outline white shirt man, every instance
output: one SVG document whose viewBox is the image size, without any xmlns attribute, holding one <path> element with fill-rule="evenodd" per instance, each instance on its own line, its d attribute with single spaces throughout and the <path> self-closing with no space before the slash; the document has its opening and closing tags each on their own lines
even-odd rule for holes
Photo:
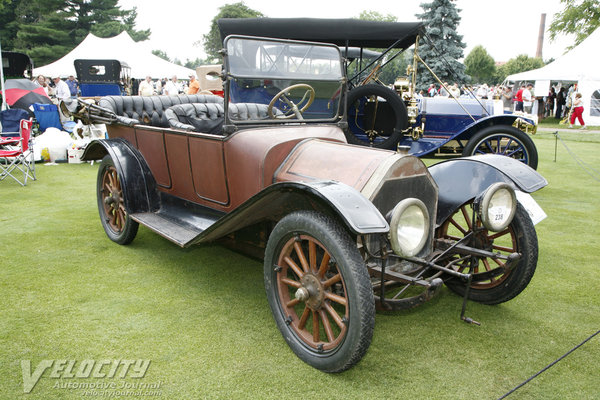
<svg viewBox="0 0 600 400">
<path fill-rule="evenodd" d="M 151 77 L 147 76 L 145 80 L 140 83 L 138 91 L 141 96 L 152 96 L 154 93 L 154 88 Z"/>
<path fill-rule="evenodd" d="M 529 84 L 523 91 L 522 95 L 523 101 L 524 112 L 527 113 L 531 113 L 532 111 L 533 101 L 533 97 L 532 93 L 533 85 Z"/>
<path fill-rule="evenodd" d="M 53 80 L 55 84 L 55 95 L 58 100 L 61 100 L 70 99 L 71 95 L 70 90 L 67 84 L 62 80 L 58 77 L 54 77 Z"/>
<path fill-rule="evenodd" d="M 177 77 L 173 76 L 170 81 L 168 81 L 165 85 L 163 89 L 163 94 L 166 95 L 173 96 L 179 94 L 179 88 L 177 84 Z"/>
</svg>

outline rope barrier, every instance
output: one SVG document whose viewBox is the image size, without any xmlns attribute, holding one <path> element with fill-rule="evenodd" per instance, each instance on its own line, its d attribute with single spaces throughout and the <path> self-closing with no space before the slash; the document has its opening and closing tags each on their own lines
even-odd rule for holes
<svg viewBox="0 0 600 400">
<path fill-rule="evenodd" d="M 593 168 L 583 161 L 579 159 L 576 155 L 566 144 L 562 139 L 558 133 L 558 130 L 552 133 L 556 138 L 556 139 L 560 141 L 567 151 L 571 156 L 587 174 L 591 176 L 595 181 L 600 182 L 600 172 Z M 555 147 L 555 162 L 556 160 L 556 145 Z M 594 173 L 597 175 L 599 176 L 595 176 Z M 593 173 L 589 171 L 593 171 Z"/>
<path fill-rule="evenodd" d="M 598 331 L 591 335 L 586 339 L 582 342 L 554 361 L 520 384 L 515 387 L 497 399 L 500 400 L 505 398 L 538 376 L 563 359 L 583 345 L 594 337 L 600 333 L 600 329 Z"/>
</svg>

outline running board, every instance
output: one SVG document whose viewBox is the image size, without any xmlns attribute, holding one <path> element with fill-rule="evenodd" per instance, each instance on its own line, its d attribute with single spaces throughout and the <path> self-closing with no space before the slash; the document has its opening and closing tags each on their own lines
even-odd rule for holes
<svg viewBox="0 0 600 400">
<path fill-rule="evenodd" d="M 130 215 L 133 220 L 147 227 L 160 235 L 182 247 L 188 247 L 194 239 L 221 218 L 223 214 L 210 209 L 187 202 L 181 203 L 176 203 L 168 199 L 163 196 L 163 204 L 160 210 L 153 212 L 134 213 Z"/>
</svg>

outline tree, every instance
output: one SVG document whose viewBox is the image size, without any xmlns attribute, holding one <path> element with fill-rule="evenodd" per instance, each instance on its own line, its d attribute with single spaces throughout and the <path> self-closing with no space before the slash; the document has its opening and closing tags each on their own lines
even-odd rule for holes
<svg viewBox="0 0 600 400">
<path fill-rule="evenodd" d="M 511 59 L 505 64 L 501 66 L 497 69 L 496 82 L 502 82 L 508 76 L 514 74 L 531 70 L 543 67 L 545 65 L 542 59 L 538 58 L 530 57 L 524 54 L 516 56 L 518 57 Z"/>
<path fill-rule="evenodd" d="M 462 35 L 458 34 L 456 30 L 460 22 L 461 18 L 453 0 L 434 0 L 430 3 L 421 3 L 424 13 L 415 15 L 424 22 L 428 38 L 420 39 L 418 52 L 421 57 L 441 80 L 451 82 L 455 81 L 466 82 L 468 78 L 465 73 L 465 66 L 458 61 L 463 57 L 463 50 L 466 46 L 462 41 Z M 434 78 L 423 65 L 418 65 L 417 88 L 425 90 L 430 83 L 434 82 Z"/>
<path fill-rule="evenodd" d="M 568 51 L 580 43 L 600 26 L 600 0 L 560 0 L 565 5 L 564 9 L 553 16 L 553 20 L 549 27 L 550 39 L 553 40 L 560 34 L 575 34 L 575 39 L 574 44 L 567 49 Z"/>
<path fill-rule="evenodd" d="M 210 60 L 219 60 L 221 57 L 219 53 L 223 46 L 219 29 L 217 23 L 218 19 L 225 18 L 247 18 L 264 17 L 264 15 L 260 12 L 248 7 L 242 2 L 231 4 L 227 4 L 219 8 L 219 11 L 216 16 L 212 19 L 211 26 L 209 33 L 203 36 L 202 41 L 207 58 Z M 195 42 L 195 46 L 201 43 Z"/>
<path fill-rule="evenodd" d="M 490 84 L 495 82 L 494 81 L 496 70 L 494 59 L 488 53 L 483 46 L 479 45 L 474 48 L 465 59 L 464 63 L 466 67 L 465 73 L 472 78 L 472 82 L 481 83 L 486 83 Z"/>
<path fill-rule="evenodd" d="M 162 50 L 156 49 L 151 51 L 153 55 L 160 57 L 162 59 L 170 62 L 171 60 L 168 56 L 166 52 Z"/>
<path fill-rule="evenodd" d="M 90 32 L 100 37 L 112 37 L 126 30 L 136 40 L 146 40 L 150 34 L 150 30 L 135 30 L 136 9 L 124 10 L 118 6 L 118 0 L 16 0 L 12 2 L 14 19 L 13 24 L 6 28 L 9 34 L 13 28 L 17 30 L 10 44 L 14 50 L 27 53 L 34 61 L 35 65 L 44 65 L 61 57 L 70 51 L 86 37 Z M 11 6 L 0 9 L 0 20 L 3 12 L 7 11 Z"/>
</svg>

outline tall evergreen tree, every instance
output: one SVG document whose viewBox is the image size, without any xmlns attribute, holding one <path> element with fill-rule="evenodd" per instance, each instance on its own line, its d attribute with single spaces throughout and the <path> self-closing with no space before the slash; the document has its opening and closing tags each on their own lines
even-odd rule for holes
<svg viewBox="0 0 600 400">
<path fill-rule="evenodd" d="M 146 40 L 150 34 L 150 30 L 135 30 L 136 9 L 124 10 L 118 6 L 118 0 L 16 0 L 12 2 L 14 6 L 14 23 L 8 29 L 16 28 L 16 35 L 11 44 L 14 50 L 27 53 L 34 61 L 34 65 L 44 65 L 61 57 L 78 45 L 90 32 L 101 37 L 112 37 L 124 31 L 128 31 L 134 40 Z"/>
<path fill-rule="evenodd" d="M 454 3 L 455 0 L 434 0 L 429 3 L 424 3 L 420 5 L 425 12 L 416 15 L 425 25 L 428 38 L 422 38 L 419 43 L 419 55 L 442 81 L 453 82 L 467 82 L 468 78 L 465 72 L 465 66 L 458 61 L 464 55 L 463 50 L 466 46 L 462 41 L 462 35 L 457 34 L 457 28 L 460 22 L 459 10 Z M 418 70 L 417 83 L 417 89 L 426 89 L 430 83 L 434 83 L 435 79 L 424 66 L 420 65 Z"/>
</svg>

